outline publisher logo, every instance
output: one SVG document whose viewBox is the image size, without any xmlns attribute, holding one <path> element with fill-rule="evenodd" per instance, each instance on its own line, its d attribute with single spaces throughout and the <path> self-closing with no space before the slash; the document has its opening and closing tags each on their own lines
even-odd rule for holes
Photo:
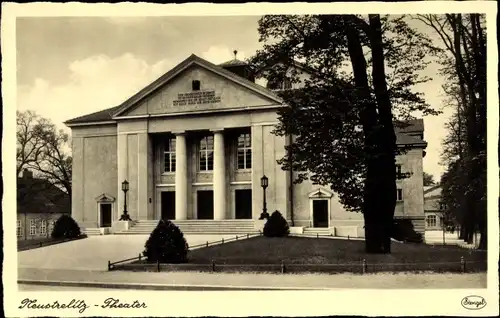
<svg viewBox="0 0 500 318">
<path fill-rule="evenodd" d="M 472 296 L 467 296 L 462 299 L 461 304 L 465 309 L 472 310 L 478 310 L 484 308 L 487 304 L 484 298 L 480 296 L 474 295 L 470 295 Z"/>
</svg>

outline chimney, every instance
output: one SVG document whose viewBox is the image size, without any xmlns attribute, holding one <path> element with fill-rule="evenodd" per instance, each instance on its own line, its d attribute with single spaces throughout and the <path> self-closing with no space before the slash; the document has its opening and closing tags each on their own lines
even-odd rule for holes
<svg viewBox="0 0 500 318">
<path fill-rule="evenodd" d="M 27 169 L 25 169 L 24 168 L 22 177 L 25 179 L 32 179 L 33 177 L 33 172 Z"/>
</svg>

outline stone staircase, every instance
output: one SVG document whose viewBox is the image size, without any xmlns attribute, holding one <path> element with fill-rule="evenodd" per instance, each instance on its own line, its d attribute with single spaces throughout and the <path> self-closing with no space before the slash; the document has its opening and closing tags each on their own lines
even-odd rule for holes
<svg viewBox="0 0 500 318">
<path fill-rule="evenodd" d="M 87 235 L 88 236 L 100 236 L 101 234 L 101 229 L 99 228 L 86 228 L 82 230 L 82 233 Z"/>
<path fill-rule="evenodd" d="M 254 220 L 175 220 L 171 221 L 178 226 L 184 234 L 237 234 L 258 233 L 254 225 Z M 149 235 L 157 225 L 159 221 L 157 220 L 138 220 L 132 227 L 126 230 L 115 233 L 116 234 L 136 234 Z"/>
<path fill-rule="evenodd" d="M 307 227 L 305 228 L 304 229 L 303 234 L 308 235 L 330 235 L 330 229 L 328 228 L 322 228 L 324 227 L 318 228 L 311 227 Z"/>
</svg>

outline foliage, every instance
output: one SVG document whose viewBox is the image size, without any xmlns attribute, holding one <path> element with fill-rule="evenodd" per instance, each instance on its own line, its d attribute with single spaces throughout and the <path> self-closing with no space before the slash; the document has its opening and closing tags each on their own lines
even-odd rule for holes
<svg viewBox="0 0 500 318">
<path fill-rule="evenodd" d="M 308 179 L 317 184 L 328 185 L 338 194 L 340 201 L 347 210 L 364 212 L 367 251 L 377 252 L 390 250 L 390 240 L 387 234 L 394 214 L 396 186 L 395 155 L 407 150 L 397 148 L 395 130 L 403 120 L 410 119 L 415 111 L 425 114 L 437 114 L 423 99 L 422 94 L 412 89 L 415 85 L 429 80 L 418 73 L 427 66 L 426 55 L 434 50 L 429 39 L 408 25 L 404 17 L 370 15 L 366 17 L 355 15 L 272 15 L 263 17 L 259 22 L 260 41 L 265 42 L 262 48 L 250 61 L 256 68 L 257 74 L 271 81 L 287 78 L 294 84 L 300 81 L 300 70 L 304 70 L 311 77 L 303 80 L 303 88 L 284 91 L 280 94 L 287 106 L 278 111 L 279 122 L 274 133 L 280 136 L 292 136 L 286 155 L 279 162 L 284 170 L 293 169 L 298 175 L 294 182 L 301 182 Z M 297 61 L 304 63 L 298 66 Z"/>
<path fill-rule="evenodd" d="M 290 232 L 288 224 L 286 220 L 279 211 L 275 210 L 271 215 L 265 224 L 263 231 L 264 236 L 269 237 L 281 237 L 288 236 Z"/>
<path fill-rule="evenodd" d="M 187 263 L 187 255 L 189 247 L 187 241 L 186 241 L 182 232 L 175 224 L 168 220 L 160 220 L 156 228 L 152 232 L 145 245 L 144 255 L 147 259 L 148 262 L 173 263 Z"/>
<path fill-rule="evenodd" d="M 423 243 L 423 237 L 421 233 L 415 231 L 412 221 L 408 219 L 396 219 L 394 221 L 391 233 L 391 237 L 398 241 L 404 242 L 417 243 Z"/>
<path fill-rule="evenodd" d="M 55 222 L 53 230 L 50 236 L 55 239 L 68 238 L 78 238 L 81 234 L 80 228 L 76 221 L 72 217 L 68 215 L 63 215 Z"/>
<path fill-rule="evenodd" d="M 62 190 L 71 195 L 72 157 L 65 153 L 70 144 L 69 137 L 62 129 L 58 131 L 55 125 L 49 120 L 38 115 L 34 112 L 29 110 L 24 112 L 17 111 L 17 176 L 26 168 L 30 168 L 36 172 L 38 178 L 45 179 Z"/>
<path fill-rule="evenodd" d="M 423 172 L 423 185 L 426 186 L 430 186 L 435 185 L 435 183 L 433 175 L 429 174 L 425 172 Z"/>
<path fill-rule="evenodd" d="M 364 182 L 366 175 L 366 161 L 365 136 L 360 119 L 360 112 L 364 105 L 360 99 L 360 91 L 355 87 L 352 73 L 347 72 L 346 64 L 351 64 L 347 48 L 346 26 L 350 24 L 345 16 L 280 16 L 264 16 L 259 22 L 260 40 L 267 42 L 278 41 L 274 43 L 265 43 L 263 50 L 257 52 L 251 61 L 261 75 L 269 79 L 287 76 L 296 84 L 300 79 L 297 68 L 290 68 L 296 60 L 304 61 L 311 76 L 302 89 L 296 89 L 280 93 L 288 107 L 278 110 L 280 122 L 274 132 L 279 135 L 293 135 L 294 139 L 286 156 L 279 161 L 286 170 L 290 166 L 298 173 L 296 183 L 309 179 L 317 184 L 328 185 L 338 194 L 342 204 L 349 210 L 362 211 Z M 424 101 L 421 93 L 411 90 L 415 84 L 425 82 L 429 78 L 421 77 L 417 71 L 423 69 L 427 64 L 424 57 L 430 50 L 429 40 L 425 36 L 410 28 L 402 17 L 397 18 L 386 16 L 383 20 L 384 51 L 389 70 L 387 75 L 391 100 L 400 120 L 409 119 L 412 112 L 419 111 L 431 114 L 437 113 Z M 363 29 L 356 27 L 366 51 L 371 47 Z M 361 17 L 354 17 L 360 24 L 365 23 Z M 374 89 L 371 85 L 370 94 L 373 99 Z M 405 126 L 398 121 L 397 127 Z"/>
<path fill-rule="evenodd" d="M 447 217 L 460 224 L 462 238 L 471 244 L 474 232 L 479 230 L 481 234 L 480 248 L 486 248 L 487 231 L 486 198 L 486 64 L 486 23 L 484 15 L 474 14 L 447 14 L 442 16 L 428 15 L 419 15 L 415 17 L 434 30 L 441 40 L 441 47 L 437 54 L 438 60 L 442 67 L 440 72 L 447 79 L 443 89 L 448 98 L 446 103 L 453 109 L 454 113 L 447 126 L 448 130 L 448 135 L 443 142 L 443 151 L 442 158 L 448 169 L 442 179 L 443 185 L 443 203 L 445 204 Z"/>
</svg>

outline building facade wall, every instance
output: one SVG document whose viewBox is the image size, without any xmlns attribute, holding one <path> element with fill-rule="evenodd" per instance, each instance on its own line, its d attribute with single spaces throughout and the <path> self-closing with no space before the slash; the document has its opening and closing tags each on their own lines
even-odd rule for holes
<svg viewBox="0 0 500 318">
<path fill-rule="evenodd" d="M 17 228 L 17 240 L 28 240 L 46 238 L 50 238 L 52 230 L 55 223 L 64 213 L 17 213 L 17 222 L 16 226 Z M 45 231 L 43 230 L 42 221 L 45 221 Z M 34 231 L 31 231 L 31 224 L 34 224 Z"/>
<path fill-rule="evenodd" d="M 72 217 L 83 227 L 98 227 L 99 216 L 98 205 L 96 199 L 99 195 L 105 193 L 116 198 L 117 194 L 117 145 L 116 126 L 108 125 L 101 125 L 99 126 L 93 126 L 74 128 L 72 137 L 73 143 L 72 147 L 73 159 L 72 184 Z M 113 210 L 117 211 L 116 204 Z"/>
<path fill-rule="evenodd" d="M 279 211 L 296 226 L 311 226 L 313 193 L 318 190 L 327 193 L 330 227 L 351 225 L 361 227 L 363 223 L 363 216 L 359 213 L 345 211 L 335 194 L 327 187 L 320 187 L 308 181 L 295 185 L 291 184 L 296 175 L 282 170 L 277 161 L 285 155 L 285 146 L 289 140 L 272 133 L 278 120 L 274 100 L 196 65 L 188 69 L 122 115 L 131 118 L 118 119 L 115 125 L 95 125 L 83 127 L 73 127 L 73 217 L 84 227 L 99 227 L 99 217 L 97 197 L 104 193 L 117 199 L 113 203 L 113 220 L 119 220 L 125 201 L 125 196 L 121 189 L 121 183 L 126 179 L 129 183 L 129 190 L 126 197 L 128 212 L 133 220 L 159 219 L 161 214 L 161 192 L 166 191 L 175 191 L 175 173 L 165 173 L 162 168 L 163 150 L 161 141 L 165 134 L 185 133 L 187 162 L 186 173 L 187 186 L 186 209 L 188 219 L 197 219 L 197 190 L 214 190 L 214 176 L 214 171 L 198 172 L 198 141 L 196 134 L 202 131 L 209 133 L 216 130 L 224 130 L 224 186 L 225 219 L 233 219 L 235 215 L 235 189 L 252 189 L 252 219 L 258 219 L 262 211 L 263 193 L 261 178 L 265 174 L 269 180 L 266 196 L 268 212 Z M 398 186 L 403 190 L 403 201 L 396 204 L 396 217 L 412 218 L 419 227 L 424 223 L 422 149 L 413 149 L 396 159 L 402 167 L 402 172 L 411 172 L 410 178 L 398 181 Z M 247 171 L 236 170 L 236 152 L 230 136 L 234 129 L 246 128 L 251 134 L 252 168 Z M 176 104 L 180 94 L 192 91 L 192 80 L 201 81 L 201 92 L 214 92 L 215 99 L 210 103 L 187 105 Z"/>
</svg>

